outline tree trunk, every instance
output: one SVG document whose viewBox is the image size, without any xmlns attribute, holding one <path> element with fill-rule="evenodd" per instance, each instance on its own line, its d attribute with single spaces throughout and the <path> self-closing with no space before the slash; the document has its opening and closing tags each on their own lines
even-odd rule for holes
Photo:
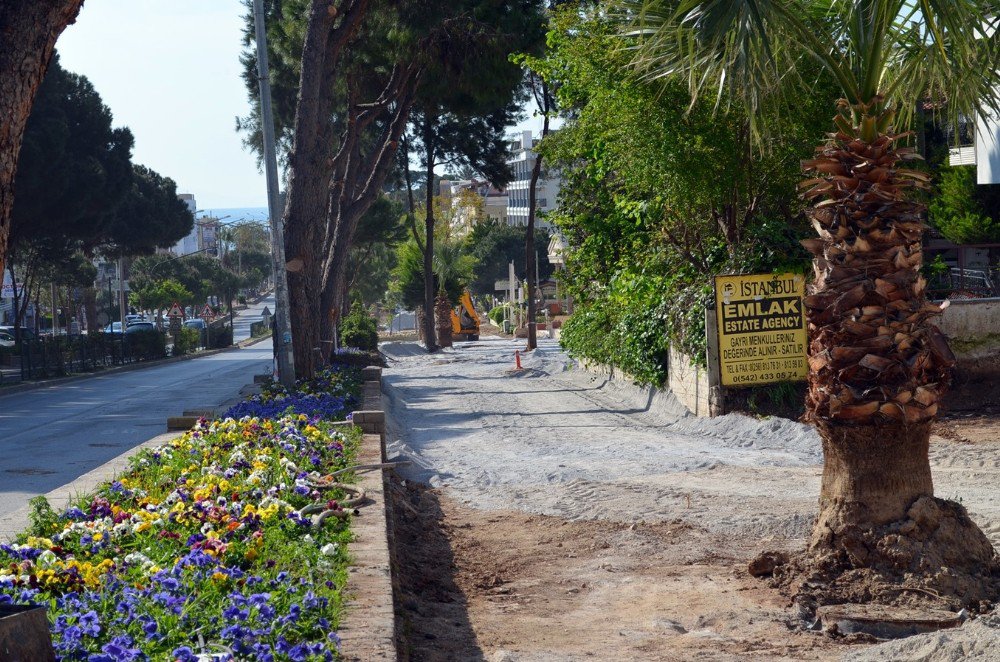
<svg viewBox="0 0 1000 662">
<path fill-rule="evenodd" d="M 806 212 L 820 236 L 802 242 L 814 255 L 815 280 L 805 300 L 810 340 L 806 417 L 815 423 L 823 441 L 824 465 L 819 513 L 808 549 L 821 566 L 843 570 L 865 568 L 897 582 L 907 573 L 929 577 L 945 566 L 967 579 L 946 591 L 964 600 L 996 593 L 997 587 L 975 578 L 999 570 L 992 546 L 960 505 L 934 499 L 928 453 L 929 431 L 949 381 L 954 359 L 940 331 L 928 320 L 942 309 L 927 301 L 919 268 L 922 263 L 923 205 L 907 199 L 909 188 L 926 188 L 927 175 L 896 166 L 903 159 L 920 158 L 912 148 L 898 148 L 895 143 L 907 135 L 878 134 L 870 127 L 891 125 L 893 111 L 877 99 L 844 112 L 833 140 L 817 150 L 817 157 L 802 165 L 821 174 L 808 182 L 805 197 L 819 202 Z"/>
<path fill-rule="evenodd" d="M 25 128 L 37 90 L 46 72 L 53 53 L 56 40 L 68 24 L 74 22 L 83 0 L 0 0 L 0 109 L 0 208 L 0 274 L 2 274 L 11 224 L 16 167 Z"/>
<path fill-rule="evenodd" d="M 424 259 L 424 310 L 429 312 L 424 319 L 424 335 L 428 352 L 434 352 L 437 348 L 435 341 L 435 327 L 433 310 L 435 310 L 435 291 L 433 261 L 434 227 L 435 222 L 433 210 L 434 184 L 434 167 L 435 151 L 433 125 L 433 119 L 429 115 L 424 118 L 424 139 L 426 158 L 426 181 L 425 204 L 426 209 Z"/>
<path fill-rule="evenodd" d="M 295 350 L 295 371 L 298 379 L 307 379 L 314 375 L 316 368 L 316 347 L 320 346 L 324 324 L 320 307 L 324 260 L 321 237 L 327 214 L 328 191 L 332 174 L 333 140 L 332 120 L 334 99 L 337 92 L 336 81 L 337 67 L 341 53 L 355 33 L 367 10 L 369 0 L 346 0 L 338 6 L 331 0 L 313 0 L 303 49 L 299 93 L 296 108 L 293 146 L 289 158 L 289 176 L 286 207 L 284 213 L 286 260 L 295 267 L 288 272 L 291 326 Z"/>
<path fill-rule="evenodd" d="M 452 346 L 452 337 L 451 306 L 446 293 L 440 290 L 436 299 L 435 306 L 435 313 L 437 332 L 438 345 L 443 348 Z"/>
<path fill-rule="evenodd" d="M 813 534 L 814 545 L 832 544 L 831 538 L 846 526 L 875 527 L 903 519 L 911 505 L 921 497 L 934 495 L 928 456 L 930 422 L 911 425 L 855 426 L 831 425 L 822 421 L 816 424 L 823 443 L 824 460 L 819 515 Z"/>
<path fill-rule="evenodd" d="M 536 186 L 540 177 L 542 162 L 541 154 L 536 153 L 529 185 L 528 217 L 525 244 L 525 257 L 526 271 L 525 275 L 527 302 L 527 351 L 537 349 L 537 325 L 536 320 L 537 312 L 535 302 L 535 287 L 538 283 L 532 280 L 537 272 L 534 235 L 536 214 L 537 198 Z M 541 94 L 536 100 L 543 115 L 543 121 L 542 138 L 547 137 L 549 128 L 549 99 L 547 83 L 541 81 Z"/>
<path fill-rule="evenodd" d="M 382 96 L 383 102 L 395 98 L 395 109 L 389 116 L 380 136 L 367 155 L 362 155 L 359 147 L 355 149 L 351 145 L 360 145 L 363 137 L 361 133 L 375 115 L 363 119 L 356 117 L 348 123 L 348 133 L 344 136 L 342 147 L 335 160 L 334 177 L 328 193 L 327 239 L 324 243 L 324 255 L 322 283 L 324 293 L 321 301 L 322 329 L 322 356 L 326 361 L 334 347 L 332 341 L 341 310 L 350 308 L 346 296 L 349 253 L 359 222 L 378 196 L 394 162 L 400 138 L 406 127 L 420 70 L 414 66 L 396 68 Z"/>
<path fill-rule="evenodd" d="M 97 317 L 97 292 L 95 288 L 91 287 L 84 288 L 83 295 L 85 315 L 86 326 L 88 333 L 94 332 L 98 328 Z"/>
</svg>

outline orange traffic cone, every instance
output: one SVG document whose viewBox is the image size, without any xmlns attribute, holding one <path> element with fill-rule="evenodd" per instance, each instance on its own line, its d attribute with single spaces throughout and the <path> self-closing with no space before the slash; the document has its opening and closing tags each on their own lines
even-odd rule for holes
<svg viewBox="0 0 1000 662">
<path fill-rule="evenodd" d="M 522 369 L 519 350 L 515 350 L 515 361 L 517 371 Z"/>
</svg>

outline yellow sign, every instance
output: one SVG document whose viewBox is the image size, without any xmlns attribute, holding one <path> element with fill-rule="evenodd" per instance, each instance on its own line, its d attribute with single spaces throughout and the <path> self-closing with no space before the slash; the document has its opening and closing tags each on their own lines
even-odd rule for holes
<svg viewBox="0 0 1000 662">
<path fill-rule="evenodd" d="M 804 380 L 808 374 L 807 355 L 807 335 L 803 304 L 805 278 L 797 274 L 766 274 L 758 275 L 716 276 L 715 283 L 721 385 L 726 386 L 747 386 L 784 381 Z"/>
</svg>

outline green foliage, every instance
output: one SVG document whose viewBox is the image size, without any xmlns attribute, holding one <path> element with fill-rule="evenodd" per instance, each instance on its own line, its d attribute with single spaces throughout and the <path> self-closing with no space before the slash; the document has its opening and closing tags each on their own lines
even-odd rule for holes
<svg viewBox="0 0 1000 662">
<path fill-rule="evenodd" d="M 392 272 L 393 280 L 390 286 L 392 291 L 407 309 L 414 310 L 424 304 L 423 252 L 412 238 L 406 242 L 400 245 L 397 250 L 397 260 L 396 265 Z"/>
<path fill-rule="evenodd" d="M 49 535 L 60 528 L 59 515 L 52 507 L 45 496 L 41 495 L 29 499 L 29 518 L 30 524 L 26 535 L 44 537 Z"/>
<path fill-rule="evenodd" d="M 472 277 L 472 271 L 475 265 L 475 259 L 466 253 L 465 245 L 457 241 L 440 242 L 434 247 L 435 291 L 442 289 L 440 274 L 444 276 L 443 287 L 451 301 L 456 303 Z M 400 245 L 397 251 L 397 263 L 393 271 L 393 280 L 391 289 L 407 309 L 415 309 L 424 305 L 423 253 L 412 238 Z"/>
<path fill-rule="evenodd" d="M 491 309 L 488 313 L 488 317 L 497 325 L 501 325 L 505 317 L 506 310 L 510 307 L 506 304 L 498 306 Z"/>
<path fill-rule="evenodd" d="M 716 274 L 806 270 L 809 260 L 798 240 L 809 235 L 796 196 L 800 157 L 810 154 L 829 121 L 830 107 L 806 97 L 790 115 L 763 114 L 758 120 L 772 131 L 767 152 L 754 150 L 748 118 L 735 101 L 727 100 L 719 110 L 710 101 L 691 104 L 687 81 L 669 77 L 653 82 L 633 73 L 615 28 L 600 11 L 575 7 L 555 12 L 547 57 L 530 61 L 557 91 L 559 105 L 571 119 L 541 144 L 540 151 L 564 178 L 558 209 L 548 216 L 567 238 L 566 269 L 559 274 L 564 288 L 574 299 L 574 316 L 563 326 L 562 343 L 573 354 L 619 367 L 641 380 L 659 384 L 666 375 L 668 342 L 705 365 L 704 309 L 712 303 L 712 279 Z"/>
<path fill-rule="evenodd" d="M 12 243 L 35 241 L 47 244 L 49 248 L 75 248 L 85 244 L 92 247 L 103 243 L 117 207 L 130 187 L 132 176 L 131 151 L 134 141 L 129 129 L 112 127 L 112 114 L 87 78 L 65 71 L 55 57 L 41 85 L 26 127 L 15 182 L 15 198 L 10 239 Z"/>
<path fill-rule="evenodd" d="M 193 216 L 184 203 L 177 199 L 175 182 L 131 161 L 133 137 L 128 128 L 113 128 L 111 112 L 87 78 L 62 69 L 55 57 L 41 86 L 24 135 L 15 184 L 16 191 L 10 239 L 12 248 L 22 253 L 30 246 L 40 259 L 51 261 L 80 250 L 91 256 L 95 251 L 131 255 L 152 252 L 158 246 L 170 246 L 189 232 L 193 225 Z"/>
<path fill-rule="evenodd" d="M 353 239 L 349 256 L 348 285 L 352 299 L 359 298 L 367 305 L 372 305 L 383 300 L 389 287 L 393 269 L 397 261 L 396 247 L 408 237 L 403 204 L 383 195 L 376 200 L 361 219 Z"/>
<path fill-rule="evenodd" d="M 193 254 L 179 259 L 154 255 L 137 259 L 132 265 L 133 287 L 137 291 L 135 303 L 153 307 L 152 302 L 168 302 L 154 307 L 165 307 L 174 301 L 200 304 L 213 295 L 224 301 L 234 300 L 247 280 L 225 266 L 221 260 L 199 254 Z M 175 299 L 167 297 L 168 293 L 179 297 Z"/>
<path fill-rule="evenodd" d="M 515 272 L 523 274 L 525 259 L 524 255 L 526 230 L 526 226 L 510 226 L 498 220 L 488 220 L 475 225 L 466 240 L 470 253 L 476 260 L 477 264 L 474 271 L 475 277 L 469 284 L 470 290 L 476 293 L 493 295 L 495 282 L 508 279 L 508 265 L 512 260 L 515 265 Z M 539 260 L 539 277 L 543 280 L 550 278 L 554 270 L 548 259 L 548 244 L 550 237 L 547 231 L 536 229 L 535 236 L 535 247 Z"/>
<path fill-rule="evenodd" d="M 435 244 L 433 265 L 435 272 L 435 281 L 438 291 L 444 291 L 453 305 L 457 303 L 472 277 L 472 273 L 476 263 L 475 258 L 468 254 L 463 241 L 441 241 Z"/>
<path fill-rule="evenodd" d="M 233 345 L 233 328 L 229 326 L 214 325 L 209 329 L 208 338 L 208 349 L 219 349 L 229 347 Z M 267 335 L 271 329 L 267 329 L 264 335 Z"/>
<path fill-rule="evenodd" d="M 945 261 L 942 254 L 936 254 L 933 260 L 927 261 L 921 266 L 921 273 L 926 280 L 933 281 L 949 272 L 950 267 Z"/>
<path fill-rule="evenodd" d="M 368 314 L 361 302 L 356 301 L 352 304 L 350 312 L 341 322 L 340 333 L 341 346 L 354 347 L 367 351 L 375 351 L 378 347 L 378 337 L 377 324 L 375 318 Z"/>
<path fill-rule="evenodd" d="M 195 351 L 200 344 L 200 330 L 188 327 L 182 327 L 174 337 L 174 342 L 172 352 L 173 356 L 181 356 Z"/>
<path fill-rule="evenodd" d="M 145 360 L 161 358 L 166 357 L 166 334 L 160 331 L 154 330 L 144 330 L 125 334 L 124 339 L 125 347 L 130 356 Z"/>
<path fill-rule="evenodd" d="M 931 199 L 928 210 L 931 223 L 938 229 L 945 238 L 957 244 L 991 243 L 1000 241 L 1000 220 L 987 214 L 977 198 L 977 188 L 974 166 L 962 166 L 950 167 L 944 166 L 939 169 L 938 186 L 938 194 Z"/>
<path fill-rule="evenodd" d="M 139 280 L 139 287 L 134 287 L 130 294 L 130 303 L 144 309 L 158 310 L 167 308 L 176 302 L 182 305 L 187 305 L 194 302 L 192 293 L 178 281 L 170 278 L 160 281 Z"/>
<path fill-rule="evenodd" d="M 669 344 L 665 329 L 667 303 L 657 290 L 653 281 L 634 279 L 627 282 L 619 278 L 618 290 L 578 309 L 562 326 L 561 341 L 571 354 L 617 367 L 643 383 L 662 384 L 667 375 Z"/>
</svg>

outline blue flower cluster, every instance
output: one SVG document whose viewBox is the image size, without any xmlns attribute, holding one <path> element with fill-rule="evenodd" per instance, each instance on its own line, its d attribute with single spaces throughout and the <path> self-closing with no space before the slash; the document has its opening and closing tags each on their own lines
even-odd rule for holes
<svg viewBox="0 0 1000 662">
<path fill-rule="evenodd" d="M 244 401 L 229 409 L 223 416 L 239 419 L 245 416 L 264 418 L 276 418 L 287 413 L 304 414 L 311 418 L 325 420 L 339 420 L 359 404 L 360 374 L 357 369 L 340 365 L 333 365 L 322 370 L 311 380 L 297 382 L 295 391 L 290 393 L 279 383 L 266 384 L 261 394 Z"/>
<path fill-rule="evenodd" d="M 318 395 L 303 395 L 283 396 L 271 399 L 260 396 L 255 396 L 236 405 L 225 412 L 224 417 L 239 419 L 245 416 L 264 418 L 276 418 L 288 413 L 295 414 L 304 414 L 313 419 L 339 420 L 343 418 L 345 411 L 356 406 L 358 399 L 354 396 L 342 396 L 322 394 Z"/>
<path fill-rule="evenodd" d="M 200 654 L 211 653 L 213 660 L 334 660 L 340 641 L 326 616 L 329 605 L 328 598 L 316 596 L 307 578 L 290 581 L 287 572 L 280 572 L 270 580 L 221 564 L 211 556 L 194 549 L 168 571 L 160 571 L 151 576 L 149 585 L 143 588 L 133 587 L 110 574 L 101 589 L 67 593 L 54 601 L 59 613 L 51 629 L 58 659 L 91 662 L 112 662 L 150 659 L 142 650 L 136 639 L 155 641 L 164 639 L 161 623 L 179 632 L 199 631 L 208 645 L 204 651 L 196 651 L 189 646 L 180 646 L 172 651 L 172 659 L 195 662 Z M 213 618 L 207 626 L 198 613 L 210 609 L 192 589 L 198 579 L 203 579 L 222 571 L 242 588 L 226 593 L 221 618 Z M 87 641 L 99 638 L 102 632 L 99 610 L 107 611 L 109 596 L 114 596 L 116 617 L 108 624 L 112 631 L 122 632 L 101 647 L 101 653 L 87 653 Z M 289 631 L 300 635 L 309 632 L 320 638 L 292 643 L 284 636 Z M 26 589 L 17 598 L 28 603 L 38 595 L 38 590 Z M 12 601 L 11 596 L 0 593 L 0 603 Z"/>
</svg>

